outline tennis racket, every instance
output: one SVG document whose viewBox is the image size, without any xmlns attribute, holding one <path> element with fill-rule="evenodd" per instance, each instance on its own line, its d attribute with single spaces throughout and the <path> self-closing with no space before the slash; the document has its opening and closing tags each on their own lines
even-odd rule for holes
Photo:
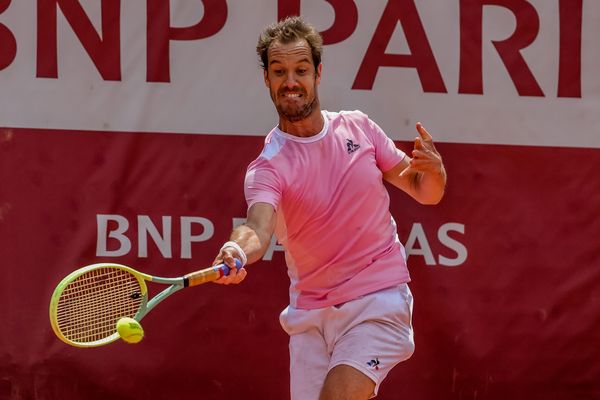
<svg viewBox="0 0 600 400">
<path fill-rule="evenodd" d="M 120 338 L 116 328 L 117 321 L 123 317 L 130 317 L 139 321 L 168 296 L 186 287 L 190 287 L 213 281 L 229 274 L 230 268 L 224 264 L 218 265 L 175 278 L 164 278 L 142 273 L 124 265 L 108 263 L 100 263 L 84 267 L 73 272 L 67 276 L 58 284 L 51 298 L 49 311 L 51 326 L 58 338 L 70 345 L 78 347 L 95 347 L 111 343 Z M 170 285 L 149 300 L 146 281 Z M 241 262 L 235 259 L 237 269 L 241 268 Z"/>
</svg>

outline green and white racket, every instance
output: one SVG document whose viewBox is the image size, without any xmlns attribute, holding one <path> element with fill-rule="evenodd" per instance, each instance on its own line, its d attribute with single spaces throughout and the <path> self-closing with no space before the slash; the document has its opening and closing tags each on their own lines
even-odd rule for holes
<svg viewBox="0 0 600 400">
<path fill-rule="evenodd" d="M 121 317 L 129 317 L 139 321 L 150 311 L 167 297 L 181 289 L 213 281 L 229 274 L 230 268 L 224 264 L 218 265 L 175 278 L 164 278 L 142 273 L 124 265 L 108 263 L 101 263 L 84 267 L 73 272 L 64 278 L 55 289 L 50 302 L 50 320 L 52 328 L 58 338 L 70 345 L 78 347 L 95 347 L 111 343 L 120 338 L 115 325 Z M 168 287 L 149 300 L 146 281 L 169 285 Z M 236 259 L 236 269 L 241 268 L 241 263 Z"/>
</svg>

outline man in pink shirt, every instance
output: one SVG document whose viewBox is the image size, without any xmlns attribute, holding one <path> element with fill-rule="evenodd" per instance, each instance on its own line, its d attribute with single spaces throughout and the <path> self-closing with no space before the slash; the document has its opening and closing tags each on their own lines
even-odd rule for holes
<svg viewBox="0 0 600 400">
<path fill-rule="evenodd" d="M 244 265 L 257 261 L 265 254 L 274 233 L 284 248 L 290 281 L 290 304 L 280 315 L 282 328 L 290 335 L 291 389 L 292 400 L 367 399 L 376 395 L 380 384 L 394 365 L 409 358 L 414 350 L 412 323 L 412 296 L 407 284 L 410 280 L 404 249 L 397 236 L 395 222 L 389 211 L 389 196 L 383 184 L 384 180 L 404 191 L 422 204 L 437 204 L 443 196 L 446 180 L 444 166 L 428 132 L 420 124 L 411 157 L 400 151 L 378 126 L 360 111 L 329 112 L 321 110 L 317 90 L 320 83 L 322 40 L 317 31 L 297 16 L 267 27 L 261 34 L 257 48 L 264 70 L 264 80 L 279 115 L 279 124 L 267 135 L 262 153 L 248 166 L 245 182 L 245 194 L 248 205 L 247 222 L 234 230 L 216 258 L 215 263 L 226 262 L 232 269 L 232 273 L 216 282 L 223 284 L 239 283 L 246 277 L 246 269 L 234 270 L 234 258 L 241 260 Z"/>
</svg>

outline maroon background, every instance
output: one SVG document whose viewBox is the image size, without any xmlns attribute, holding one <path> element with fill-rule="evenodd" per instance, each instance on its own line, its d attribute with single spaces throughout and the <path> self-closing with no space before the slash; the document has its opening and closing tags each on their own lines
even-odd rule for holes
<svg viewBox="0 0 600 400">
<path fill-rule="evenodd" d="M 287 337 L 278 325 L 278 313 L 287 303 L 287 278 L 281 253 L 276 251 L 273 261 L 251 265 L 245 284 L 233 287 L 206 285 L 175 294 L 143 320 L 147 337 L 137 346 L 120 343 L 95 349 L 79 349 L 66 346 L 53 335 L 48 318 L 49 298 L 58 281 L 74 268 L 104 260 L 95 256 L 97 213 L 126 215 L 134 233 L 136 215 L 149 215 L 158 227 L 161 215 L 173 216 L 173 259 L 165 260 L 150 241 L 148 258 L 138 259 L 135 236 L 131 254 L 111 259 L 150 273 L 172 277 L 209 264 L 231 229 L 231 218 L 245 216 L 242 182 L 246 164 L 260 152 L 262 137 L 130 133 L 76 132 L 19 129 L 0 131 L 0 258 L 4 275 L 0 285 L 1 322 L 0 329 L 0 399 L 152 399 L 169 398 L 236 399 L 280 399 L 288 397 Z M 454 258 L 454 253 L 437 241 L 436 232 L 446 222 L 465 224 L 465 234 L 450 234 L 469 249 L 467 261 L 458 267 L 427 266 L 419 255 L 409 258 L 415 304 L 416 351 L 413 358 L 393 370 L 380 392 L 379 399 L 600 399 L 600 245 L 600 181 L 597 172 L 600 162 L 600 150 L 439 143 L 449 174 L 448 191 L 442 203 L 435 207 L 418 205 L 401 192 L 391 190 L 392 208 L 404 242 L 413 222 L 422 223 L 434 254 Z M 213 239 L 193 246 L 193 260 L 179 260 L 178 221 L 180 216 L 203 216 L 216 224 Z M 398 142 L 400 148 L 410 149 L 410 143 Z"/>
</svg>

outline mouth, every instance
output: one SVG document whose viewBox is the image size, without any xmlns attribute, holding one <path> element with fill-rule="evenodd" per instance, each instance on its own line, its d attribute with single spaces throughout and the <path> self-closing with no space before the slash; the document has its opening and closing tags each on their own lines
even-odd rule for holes
<svg viewBox="0 0 600 400">
<path fill-rule="evenodd" d="M 303 96 L 303 93 L 295 91 L 287 91 L 282 93 L 281 92 L 280 96 L 286 99 L 294 99 L 299 98 Z"/>
</svg>

